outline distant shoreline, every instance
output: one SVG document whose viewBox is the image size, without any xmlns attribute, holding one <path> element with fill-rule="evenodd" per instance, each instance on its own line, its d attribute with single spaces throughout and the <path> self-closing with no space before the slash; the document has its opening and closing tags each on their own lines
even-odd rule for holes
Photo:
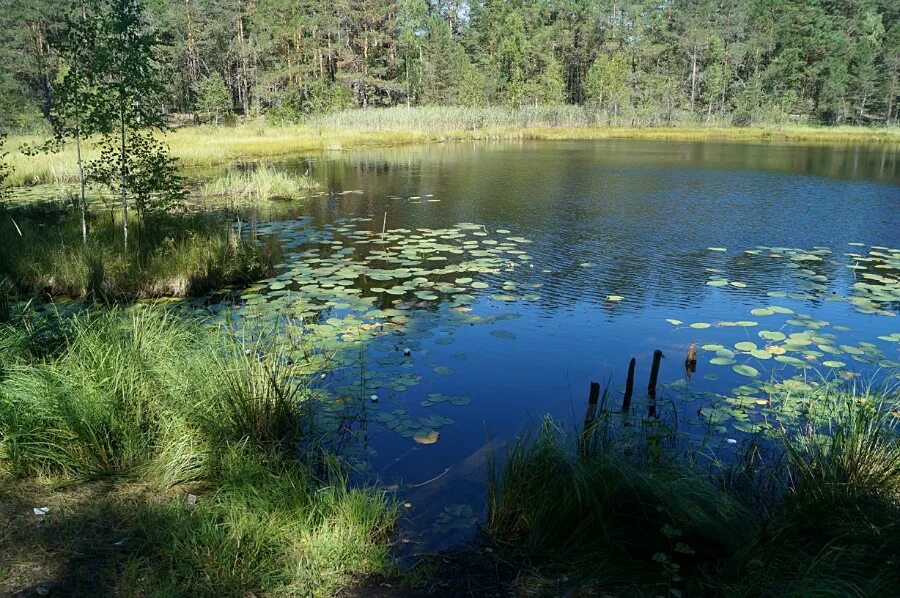
<svg viewBox="0 0 900 598">
<path fill-rule="evenodd" d="M 236 161 L 350 150 L 371 147 L 387 147 L 448 142 L 534 140 L 599 140 L 610 139 L 795 143 L 814 144 L 900 144 L 900 128 L 801 125 L 719 126 L 623 127 L 580 122 L 585 114 L 549 110 L 521 111 L 420 108 L 393 108 L 349 111 L 315 118 L 306 123 L 294 125 L 244 124 L 233 126 L 189 126 L 171 130 L 164 136 L 172 151 L 186 168 L 221 165 Z M 14 170 L 8 184 L 18 187 L 49 183 L 63 183 L 78 180 L 73 146 L 54 154 L 26 155 L 19 150 L 23 145 L 39 143 L 44 138 L 38 135 L 8 137 L 9 160 Z M 94 156 L 89 145 L 85 158 L 89 160 Z"/>
</svg>

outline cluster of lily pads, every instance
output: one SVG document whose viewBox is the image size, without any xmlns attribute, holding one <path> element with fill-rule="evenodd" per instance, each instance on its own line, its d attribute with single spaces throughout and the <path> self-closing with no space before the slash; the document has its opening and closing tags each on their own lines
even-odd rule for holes
<svg viewBox="0 0 900 598">
<path fill-rule="evenodd" d="M 426 364 L 433 375 L 450 376 L 454 369 L 447 364 L 432 362 L 432 351 L 422 342 L 430 337 L 435 345 L 452 344 L 455 327 L 519 317 L 509 312 L 487 316 L 472 310 L 476 301 L 487 300 L 500 304 L 539 300 L 540 283 L 523 284 L 516 281 L 516 269 L 531 268 L 530 241 L 502 228 L 492 231 L 479 224 L 462 223 L 447 228 L 389 229 L 384 218 L 344 218 L 319 227 L 304 219 L 263 223 L 254 232 L 261 238 L 276 237 L 285 255 L 276 275 L 249 288 L 240 297 L 234 313 L 248 326 L 276 325 L 285 338 L 303 339 L 303 364 L 310 374 L 325 376 L 316 390 L 336 426 L 351 413 L 424 445 L 438 440 L 440 427 L 453 423 L 445 414 L 422 416 L 388 408 L 406 391 L 422 382 L 428 372 L 413 366 Z M 777 419 L 764 411 L 778 407 L 781 414 L 788 413 L 773 396 L 817 388 L 809 369 L 833 373 L 838 380 L 856 377 L 852 362 L 886 370 L 900 365 L 874 342 L 848 340 L 840 334 L 850 330 L 777 303 L 774 299 L 845 301 L 864 314 L 895 315 L 895 304 L 900 298 L 900 251 L 874 246 L 865 253 L 847 253 L 848 264 L 841 264 L 828 247 L 805 249 L 761 246 L 741 252 L 748 259 L 772 259 L 791 270 L 795 284 L 793 289 L 765 292 L 774 302 L 751 309 L 746 320 L 686 323 L 675 319 L 666 320 L 677 328 L 684 326 L 697 330 L 732 327 L 743 330 L 742 339 L 730 345 L 707 343 L 701 345 L 703 361 L 727 368 L 749 381 L 727 396 L 709 393 L 709 405 L 728 405 L 729 419 L 747 429 Z M 849 265 L 856 279 L 847 298 L 830 289 L 828 274 L 844 265 Z M 446 409 L 469 404 L 470 398 L 432 393 L 419 402 L 420 407 Z M 748 289 L 748 283 L 729 279 L 722 268 L 710 267 L 709 287 Z M 512 332 L 496 329 L 490 333 L 499 339 L 516 339 Z M 878 337 L 885 342 L 900 342 L 900 332 Z M 708 407 L 701 411 L 707 422 L 717 421 Z M 725 256 L 726 248 L 710 247 L 711 252 Z M 409 202 L 430 201 L 424 196 L 407 198 Z M 617 302 L 624 297 L 610 294 L 606 301 Z M 703 377 L 713 381 L 719 376 L 709 371 Z M 451 359 L 465 359 L 467 355 L 455 352 Z M 746 338 L 756 329 L 756 338 Z"/>
<path fill-rule="evenodd" d="M 822 299 L 828 301 L 846 301 L 862 314 L 896 315 L 890 305 L 900 301 L 900 250 L 881 246 L 871 246 L 867 253 L 851 252 L 845 253 L 846 263 L 842 264 L 834 257 L 831 248 L 817 247 L 807 250 L 796 248 L 759 246 L 743 251 L 743 255 L 776 260 L 784 267 L 792 270 L 798 282 L 792 291 L 778 290 L 767 291 L 767 295 L 776 298 L 788 298 L 801 300 Z M 828 285 L 830 281 L 825 269 L 836 268 L 844 265 L 852 271 L 855 279 L 850 288 L 850 294 L 846 297 L 833 292 Z M 710 275 L 706 285 L 714 287 L 733 287 L 743 289 L 748 287 L 747 283 L 728 279 L 720 268 L 706 268 Z M 725 253 L 726 248 L 710 247 L 710 251 Z M 850 243 L 854 249 L 865 247 L 863 243 Z"/>
<path fill-rule="evenodd" d="M 537 301 L 539 284 L 519 284 L 507 278 L 518 268 L 527 267 L 532 258 L 524 249 L 531 242 L 504 229 L 489 232 L 484 226 L 467 222 L 443 229 L 392 229 L 372 218 L 346 218 L 318 227 L 305 219 L 264 223 L 252 231 L 261 238 L 276 237 L 284 253 L 284 262 L 277 267 L 278 274 L 247 289 L 229 310 L 221 313 L 220 318 L 239 318 L 243 326 L 263 330 L 274 325 L 285 339 L 303 339 L 296 344 L 307 374 L 328 374 L 318 389 L 325 414 L 333 416 L 334 426 L 347 417 L 359 418 L 360 403 L 376 413 L 365 418 L 424 445 L 437 441 L 439 427 L 453 422 L 444 416 L 412 417 L 403 410 L 379 411 L 379 407 L 422 381 L 422 376 L 412 371 L 414 361 L 431 357 L 420 343 L 442 327 L 451 333 L 455 326 L 493 323 L 519 316 L 508 313 L 481 315 L 473 313 L 472 305 L 481 297 L 500 304 Z M 433 393 L 420 403 L 422 407 L 468 405 L 470 398 Z M 427 363 L 437 376 L 450 376 L 454 370 L 445 363 Z M 493 337 L 512 340 L 516 336 L 504 330 L 491 330 Z M 451 344 L 454 338 L 448 333 L 435 340 L 436 345 Z M 452 359 L 466 359 L 463 353 L 454 353 Z"/>
<path fill-rule="evenodd" d="M 701 356 L 709 365 L 729 367 L 736 374 L 751 379 L 726 394 L 691 391 L 692 398 L 704 400 L 708 405 L 700 409 L 701 418 L 717 432 L 728 432 L 726 424 L 739 431 L 773 433 L 780 428 L 798 424 L 799 419 L 809 419 L 815 411 L 813 405 L 822 390 L 833 384 L 859 377 L 861 367 L 895 376 L 900 362 L 890 356 L 875 342 L 850 340 L 845 337 L 850 328 L 801 313 L 783 305 L 771 304 L 751 309 L 750 313 L 756 320 L 708 322 L 694 322 L 686 325 L 698 331 L 716 327 L 736 327 L 747 330 L 766 325 L 756 333 L 757 340 L 742 340 L 728 346 L 716 343 L 702 344 Z M 850 285 L 851 294 L 846 298 L 829 291 L 825 275 L 813 269 L 811 265 L 831 259 L 831 251 L 821 247 L 806 251 L 797 249 L 759 247 L 745 254 L 788 260 L 787 265 L 796 271 L 801 283 L 795 291 L 768 291 L 768 297 L 804 300 L 823 298 L 830 301 L 846 301 L 863 314 L 896 316 L 896 304 L 900 299 L 900 250 L 874 246 L 867 254 L 847 253 L 856 281 Z M 708 284 L 715 287 L 731 286 L 743 289 L 746 285 L 728 280 L 715 269 Z M 876 337 L 885 343 L 900 343 L 900 331 Z M 686 380 L 670 385 L 676 389 L 688 390 Z M 711 371 L 703 376 L 708 380 L 717 380 L 719 375 Z M 676 328 L 685 324 L 681 320 L 667 319 Z M 723 253 L 725 248 L 709 248 Z"/>
</svg>

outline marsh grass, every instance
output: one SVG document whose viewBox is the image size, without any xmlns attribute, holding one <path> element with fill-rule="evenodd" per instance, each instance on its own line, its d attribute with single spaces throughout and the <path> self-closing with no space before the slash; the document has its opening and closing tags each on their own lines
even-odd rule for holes
<svg viewBox="0 0 900 598">
<path fill-rule="evenodd" d="M 604 115 L 586 108 L 569 106 L 516 109 L 498 108 L 453 108 L 439 107 L 359 109 L 323 115 L 295 126 L 272 126 L 251 123 L 233 127 L 187 127 L 170 132 L 165 138 L 175 156 L 188 168 L 214 165 L 249 159 L 370 147 L 451 141 L 543 139 L 565 140 L 586 139 L 661 139 L 684 140 L 772 141 L 816 143 L 900 143 L 900 130 L 895 128 L 780 125 L 736 127 L 690 122 L 651 126 L 638 122 L 612 122 Z M 73 147 L 67 147 L 58 153 L 29 156 L 21 151 L 22 146 L 39 142 L 41 138 L 22 136 L 8 139 L 9 163 L 14 168 L 8 184 L 16 186 L 77 181 Z M 88 147 L 86 159 L 95 158 L 95 150 Z"/>
<path fill-rule="evenodd" d="M 203 195 L 208 196 L 223 196 L 236 197 L 256 201 L 281 200 L 297 199 L 305 193 L 319 188 L 319 184 L 307 175 L 295 175 L 275 169 L 271 166 L 262 164 L 249 169 L 231 169 L 225 174 L 203 185 Z"/>
<path fill-rule="evenodd" d="M 0 218 L 0 279 L 5 279 L 20 293 L 27 295 L 59 296 L 106 301 L 132 300 L 142 298 L 200 296 L 226 286 L 245 284 L 265 276 L 271 269 L 273 256 L 270 248 L 261 248 L 236 236 L 222 220 L 203 213 L 147 216 L 142 222 L 134 221 L 128 251 L 123 251 L 120 215 L 100 210 L 92 219 L 89 243 L 82 243 L 79 214 L 66 208 L 25 206 L 16 209 L 10 208 Z"/>
<path fill-rule="evenodd" d="M 45 526 L 34 530 L 5 508 L 0 544 L 12 553 L 20 543 L 41 554 L 59 552 L 62 563 L 90 561 L 62 571 L 37 569 L 37 575 L 52 574 L 62 592 L 96 593 L 113 588 L 139 595 L 244 596 L 254 592 L 275 595 L 331 595 L 354 577 L 393 571 L 388 552 L 388 536 L 396 517 L 393 502 L 383 493 L 368 488 L 350 489 L 337 458 L 328 458 L 325 469 L 305 462 L 295 447 L 307 397 L 279 349 L 254 341 L 252 348 L 229 333 L 212 331 L 155 308 L 119 308 L 66 315 L 64 324 L 36 316 L 30 325 L 17 316 L 0 327 L 0 343 L 16 349 L 4 357 L 0 371 L 0 474 L 7 489 L 0 496 L 4 506 L 42 500 L 25 489 L 37 479 L 66 484 L 72 491 L 59 495 Z M 44 326 L 62 329 L 62 345 L 39 356 L 27 350 L 22 328 Z M 32 553 L 24 553 L 18 587 L 0 588 L 16 592 L 36 574 Z M 76 500 L 82 491 L 90 494 L 90 500 Z M 196 504 L 186 499 L 189 491 L 197 496 Z"/>
<path fill-rule="evenodd" d="M 895 390 L 882 395 L 849 391 L 831 395 L 832 416 L 806 429 L 785 434 L 779 444 L 783 458 L 737 460 L 733 468 L 754 468 L 742 475 L 763 478 L 770 493 L 761 505 L 734 483 L 735 471 L 725 475 L 681 464 L 677 457 L 648 460 L 637 451 L 601 441 L 589 443 L 590 451 L 576 450 L 576 443 L 549 421 L 533 438 L 524 437 L 511 447 L 503 462 L 493 463 L 490 482 L 489 527 L 491 534 L 515 553 L 514 559 L 536 565 L 537 572 L 527 583 L 533 587 L 555 587 L 550 580 L 564 571 L 579 589 L 638 595 L 697 594 L 731 596 L 888 595 L 900 582 L 900 469 L 900 428 L 891 410 L 898 404 Z"/>
</svg>

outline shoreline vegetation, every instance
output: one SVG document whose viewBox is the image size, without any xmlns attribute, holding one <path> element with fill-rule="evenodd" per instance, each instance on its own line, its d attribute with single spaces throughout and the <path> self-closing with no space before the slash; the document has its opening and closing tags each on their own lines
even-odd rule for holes
<svg viewBox="0 0 900 598">
<path fill-rule="evenodd" d="M 603 411 L 585 434 L 570 436 L 549 419 L 534 434 L 521 436 L 493 459 L 489 474 L 488 521 L 480 547 L 423 559 L 409 570 L 391 556 L 392 532 L 398 521 L 398 498 L 373 486 L 351 487 L 343 458 L 328 452 L 314 424 L 317 405 L 305 372 L 286 346 L 210 328 L 170 310 L 146 307 L 83 310 L 68 314 L 17 307 L 0 313 L 0 559 L 0 591 L 96 592 L 101 586 L 129 595 L 243 596 L 252 593 L 271 595 L 366 595 L 389 584 L 395 595 L 472 594 L 488 588 L 547 595 L 609 593 L 634 596 L 886 595 L 900 580 L 900 439 L 897 388 L 823 387 L 815 391 L 818 417 L 807 429 L 785 431 L 769 445 L 753 438 L 727 463 L 685 459 L 674 442 L 652 426 L 623 443 L 612 430 L 610 413 Z"/>
<path fill-rule="evenodd" d="M 277 248 L 256 243 L 251 239 L 239 236 L 224 219 L 208 213 L 154 214 L 140 221 L 132 216 L 133 241 L 123 250 L 121 219 L 118 213 L 98 210 L 90 219 L 91 235 L 87 243 L 83 242 L 80 215 L 72 207 L 64 205 L 20 206 L 6 211 L 7 216 L 0 224 L 0 285 L 8 284 L 19 296 L 43 298 L 64 297 L 102 303 L 120 303 L 143 299 L 201 297 L 235 285 L 247 285 L 270 274 L 278 257 Z"/>
<path fill-rule="evenodd" d="M 0 593 L 91 595 L 114 588 L 119 595 L 245 596 L 261 590 L 274 595 L 326 596 L 349 584 L 353 577 L 394 571 L 388 551 L 397 510 L 392 498 L 374 487 L 351 488 L 337 459 L 324 453 L 309 429 L 314 406 L 296 368 L 286 365 L 284 349 L 269 341 L 243 338 L 158 308 L 85 309 L 73 315 L 17 309 L 6 313 L 0 328 Z"/>
<path fill-rule="evenodd" d="M 506 558 L 523 564 L 524 578 L 519 584 L 542 595 L 601 594 L 632 596 L 811 596 L 832 595 L 887 596 L 900 584 L 900 464 L 900 422 L 896 389 L 824 388 L 815 390 L 823 415 L 804 430 L 785 430 L 775 439 L 752 438 L 727 462 L 686 461 L 669 439 L 650 433 L 637 442 L 623 442 L 603 418 L 585 434 L 573 437 L 548 418 L 535 434 L 521 436 L 491 473 L 487 529 L 497 543 L 510 548 Z"/>
<path fill-rule="evenodd" d="M 743 127 L 696 123 L 661 127 L 631 126 L 627 123 L 609 123 L 597 113 L 583 108 L 564 106 L 526 109 L 480 108 L 393 108 L 357 109 L 315 117 L 301 125 L 276 125 L 250 123 L 233 126 L 193 126 L 174 129 L 163 137 L 174 157 L 179 159 L 183 169 L 221 165 L 239 161 L 295 155 L 348 151 L 362 148 L 465 141 L 583 140 L 620 139 L 690 141 L 767 142 L 822 144 L 900 144 L 900 127 L 789 125 L 758 125 Z M 50 183 L 58 184 L 78 181 L 74 144 L 67 144 L 57 153 L 29 155 L 21 150 L 39 143 L 44 138 L 39 135 L 9 136 L 7 144 L 12 172 L 7 184 L 13 187 Z M 88 161 L 96 157 L 96 150 L 89 141 L 83 157 Z"/>
</svg>

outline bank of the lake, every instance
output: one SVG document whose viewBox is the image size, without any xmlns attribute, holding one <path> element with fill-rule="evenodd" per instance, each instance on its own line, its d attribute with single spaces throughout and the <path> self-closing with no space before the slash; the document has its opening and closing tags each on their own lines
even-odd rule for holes
<svg viewBox="0 0 900 598">
<path fill-rule="evenodd" d="M 457 141 L 538 140 L 601 140 L 605 139 L 688 140 L 822 144 L 900 144 L 900 127 L 821 126 L 780 124 L 734 127 L 702 122 L 668 126 L 636 127 L 620 122 L 610 124 L 599 114 L 583 108 L 562 106 L 517 110 L 497 108 L 397 108 L 354 110 L 315 117 L 303 124 L 279 126 L 269 125 L 263 121 L 235 126 L 192 126 L 175 129 L 166 135 L 166 142 L 185 168 L 220 165 L 235 161 L 303 154 L 344 151 L 369 147 L 384 147 Z M 8 145 L 13 173 L 8 183 L 15 186 L 76 181 L 78 174 L 73 144 L 54 154 L 27 155 L 22 150 L 45 140 L 39 135 L 9 137 Z M 85 160 L 96 157 L 95 150 L 88 146 Z"/>
<path fill-rule="evenodd" d="M 328 596 L 360 577 L 394 572 L 388 550 L 397 512 L 392 497 L 372 487 L 349 488 L 341 462 L 325 453 L 308 427 L 311 406 L 301 373 L 286 364 L 278 342 L 238 337 L 223 330 L 210 329 L 177 313 L 150 308 L 84 310 L 68 314 L 19 304 L 0 317 L 0 595 L 50 595 L 243 596 L 262 591 L 266 595 Z"/>
<path fill-rule="evenodd" d="M 732 463 L 705 464 L 685 461 L 673 443 L 651 427 L 624 441 L 611 427 L 615 413 L 602 408 L 590 428 L 572 435 L 551 420 L 494 455 L 485 532 L 476 542 L 446 554 L 425 554 L 403 564 L 390 556 L 399 507 L 396 497 L 371 486 L 350 488 L 342 455 L 328 453 L 310 425 L 316 402 L 285 346 L 209 330 L 176 313 L 147 308 L 88 311 L 67 315 L 28 308 L 14 310 L 0 328 L 0 591 L 16 595 L 122 594 L 144 596 L 315 596 L 536 595 L 719 596 L 888 595 L 900 580 L 900 444 L 897 388 L 825 387 L 815 390 L 809 428 L 784 431 L 774 443 L 751 443 Z"/>
</svg>

